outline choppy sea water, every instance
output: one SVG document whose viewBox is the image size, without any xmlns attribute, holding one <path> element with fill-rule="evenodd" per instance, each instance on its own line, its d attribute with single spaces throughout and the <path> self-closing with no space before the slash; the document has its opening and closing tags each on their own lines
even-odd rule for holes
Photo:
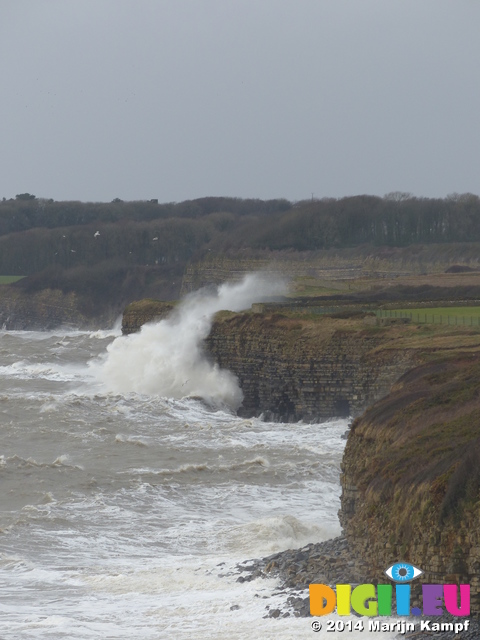
<svg viewBox="0 0 480 640">
<path fill-rule="evenodd" d="M 339 469 L 347 421 L 334 420 L 320 424 L 282 424 L 240 418 L 227 410 L 214 410 L 192 396 L 174 399 L 134 392 L 117 393 L 105 391 L 88 363 L 104 353 L 119 332 L 53 332 L 0 332 L 0 637 L 4 640 L 56 638 L 203 639 L 285 639 L 311 637 L 311 619 L 265 619 L 267 603 L 272 608 L 284 605 L 285 596 L 273 596 L 275 580 L 258 580 L 240 584 L 230 572 L 237 562 L 338 535 Z"/>
</svg>

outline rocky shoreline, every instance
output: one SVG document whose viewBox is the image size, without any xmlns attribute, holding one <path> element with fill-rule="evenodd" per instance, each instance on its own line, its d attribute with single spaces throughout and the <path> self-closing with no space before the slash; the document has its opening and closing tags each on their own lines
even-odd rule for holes
<svg viewBox="0 0 480 640">
<path fill-rule="evenodd" d="M 274 593 L 278 595 L 284 593 L 286 597 L 286 608 L 282 611 L 277 609 L 267 611 L 267 617 L 287 617 L 291 615 L 298 617 L 305 617 L 310 615 L 308 589 L 310 583 L 321 583 L 328 584 L 347 583 L 354 584 L 363 582 L 362 574 L 363 564 L 352 557 L 347 540 L 343 535 L 335 538 L 318 543 L 311 543 L 299 549 L 289 550 L 276 553 L 265 558 L 245 561 L 236 566 L 241 575 L 237 578 L 237 582 L 245 582 L 260 578 L 279 578 L 280 584 Z"/>
<path fill-rule="evenodd" d="M 396 324 L 389 326 L 370 324 L 371 317 L 308 316 L 297 313 L 266 313 L 256 309 L 243 313 L 219 312 L 206 345 L 206 353 L 220 366 L 234 372 L 242 384 L 246 415 L 272 415 L 281 420 L 315 420 L 320 416 L 359 415 L 352 425 L 342 463 L 340 524 L 346 536 L 240 564 L 237 568 L 239 582 L 274 576 L 279 584 L 274 595 L 284 598 L 285 606 L 269 605 L 266 617 L 309 616 L 308 586 L 312 583 L 341 584 L 384 582 L 384 569 L 395 560 L 402 559 L 424 569 L 424 576 L 412 586 L 412 606 L 417 606 L 421 581 L 432 584 L 471 584 L 472 613 L 480 614 L 480 577 L 478 557 L 480 546 L 480 438 L 480 395 L 477 388 L 480 375 L 480 329 L 478 325 Z M 141 308 L 132 304 L 129 328 L 134 331 L 141 315 L 142 323 L 159 310 L 146 300 Z M 451 632 L 420 632 L 420 618 L 411 618 L 418 628 L 412 638 L 454 638 Z M 462 638 L 480 638 L 478 622 L 472 617 L 470 630 L 462 632 Z"/>
<path fill-rule="evenodd" d="M 249 582 L 256 579 L 278 578 L 280 583 L 272 595 L 284 595 L 285 605 L 281 608 L 272 608 L 267 603 L 265 617 L 275 618 L 294 617 L 310 617 L 308 584 L 321 583 L 333 586 L 337 584 L 360 584 L 365 582 L 366 568 L 365 564 L 354 556 L 344 535 L 318 543 L 311 543 L 299 549 L 291 549 L 259 559 L 248 560 L 237 565 L 238 577 L 237 582 Z M 464 640 L 480 640 L 480 620 L 473 617 L 469 618 L 469 628 L 459 635 L 451 631 L 421 631 L 418 617 L 412 616 L 401 621 L 416 623 L 416 631 L 399 634 L 397 638 L 411 638 L 417 640 L 449 640 L 460 637 Z M 432 618 L 430 622 L 458 622 L 464 620 L 445 614 L 436 618 Z"/>
</svg>

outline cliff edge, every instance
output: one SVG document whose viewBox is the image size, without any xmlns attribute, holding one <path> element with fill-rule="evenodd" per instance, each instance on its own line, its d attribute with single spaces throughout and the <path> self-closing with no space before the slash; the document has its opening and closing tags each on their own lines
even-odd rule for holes
<svg viewBox="0 0 480 640">
<path fill-rule="evenodd" d="M 404 324 L 380 325 L 369 313 L 324 315 L 268 312 L 220 312 L 216 316 L 205 347 L 212 360 L 236 373 L 245 396 L 241 412 L 245 415 L 263 415 L 279 420 L 308 420 L 345 415 L 357 415 L 349 433 L 342 466 L 342 491 L 340 520 L 351 551 L 367 566 L 365 580 L 382 580 L 384 570 L 395 561 L 408 561 L 426 571 L 419 581 L 469 583 L 472 587 L 472 612 L 480 612 L 480 374 L 480 326 L 464 326 Z M 133 330 L 140 328 L 141 322 L 162 316 L 166 308 L 148 301 L 129 305 L 127 325 Z"/>
<path fill-rule="evenodd" d="M 448 583 L 469 583 L 472 588 L 472 610 L 480 611 L 480 391 L 480 354 L 476 351 L 443 357 L 413 369 L 400 378 L 389 395 L 377 402 L 352 424 L 342 464 L 342 490 L 340 520 L 351 547 L 370 567 L 371 579 L 380 579 L 384 569 L 397 560 L 407 561 L 425 570 L 419 582 Z"/>
</svg>

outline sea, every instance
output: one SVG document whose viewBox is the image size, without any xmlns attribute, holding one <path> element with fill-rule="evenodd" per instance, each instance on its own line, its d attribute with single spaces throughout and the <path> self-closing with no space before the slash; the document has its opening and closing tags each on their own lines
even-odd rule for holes
<svg viewBox="0 0 480 640">
<path fill-rule="evenodd" d="M 234 374 L 219 370 L 203 353 L 202 344 L 216 309 L 248 305 L 252 293 L 240 304 L 231 303 L 243 295 L 238 284 L 219 294 L 190 298 L 174 318 L 145 326 L 140 333 L 123 338 L 118 325 L 113 330 L 85 331 L 62 329 L 49 332 L 0 331 L 0 640 L 81 639 L 177 640 L 190 639 L 289 639 L 314 637 L 310 618 L 268 618 L 268 609 L 285 608 L 286 594 L 279 594 L 275 578 L 238 582 L 237 563 L 338 536 L 339 477 L 347 420 L 335 419 L 315 424 L 267 422 L 260 417 L 245 419 L 236 414 L 242 395 Z M 328 633 L 327 638 L 366 637 L 362 633 Z"/>
</svg>

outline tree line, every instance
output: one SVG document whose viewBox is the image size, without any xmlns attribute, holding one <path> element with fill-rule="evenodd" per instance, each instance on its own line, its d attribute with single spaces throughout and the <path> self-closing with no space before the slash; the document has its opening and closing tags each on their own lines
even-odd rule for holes
<svg viewBox="0 0 480 640">
<path fill-rule="evenodd" d="M 118 198 L 109 203 L 98 203 L 74 201 L 54 201 L 53 199 L 39 198 L 29 193 L 22 193 L 13 198 L 0 200 L 0 235 L 36 228 L 53 228 L 94 224 L 106 224 L 129 220 L 138 222 L 172 218 L 197 219 L 213 213 L 227 212 L 239 217 L 246 215 L 261 215 L 288 210 L 293 205 L 285 199 L 269 200 L 212 197 L 208 197 L 176 203 L 159 204 L 157 199 L 126 202 Z"/>
<path fill-rule="evenodd" d="M 480 198 L 473 194 L 454 194 L 443 199 L 421 198 L 399 193 L 390 194 L 382 198 L 374 196 L 356 196 L 337 199 L 329 198 L 293 203 L 283 199 L 268 200 L 210 197 L 176 203 L 159 204 L 156 200 L 132 202 L 123 202 L 117 198 L 109 203 L 56 202 L 25 193 L 13 199 L 0 201 L 0 238 L 10 236 L 0 247 L 2 255 L 0 269 L 28 273 L 47 261 L 68 266 L 79 263 L 80 256 L 68 256 L 68 250 L 78 252 L 87 260 L 104 259 L 106 254 L 123 259 L 132 254 L 136 254 L 138 263 L 142 264 L 173 252 L 151 250 L 149 232 L 158 233 L 159 243 L 189 245 L 179 252 L 183 258 L 197 249 L 199 242 L 207 248 L 223 250 L 234 248 L 313 250 L 335 247 L 352 247 L 364 244 L 399 246 L 421 243 L 480 241 Z M 49 257 L 38 257 L 37 262 L 23 255 L 27 246 L 38 248 L 40 255 L 47 252 L 39 247 L 44 244 L 48 245 Z M 88 240 L 92 228 L 105 234 L 93 251 Z M 7 245 L 12 243 L 20 248 L 16 264 L 8 257 Z M 62 244 L 57 239 L 64 236 L 72 240 Z M 123 236 L 127 230 L 132 239 L 128 243 Z M 20 234 L 29 231 L 26 240 Z"/>
<path fill-rule="evenodd" d="M 362 245 L 389 246 L 459 242 L 480 242 L 480 198 L 473 194 L 455 194 L 443 199 L 417 198 L 407 194 L 395 193 L 382 197 L 364 195 L 335 199 L 308 200 L 294 203 L 283 199 L 269 200 L 211 197 L 176 203 L 159 204 L 156 200 L 125 203 L 117 198 L 108 203 L 57 202 L 26 193 L 0 202 L 0 275 L 27 275 L 28 279 L 12 286 L 40 288 L 54 285 L 65 290 L 92 289 L 100 299 L 110 284 L 133 291 L 156 281 L 162 282 L 168 297 L 175 297 L 179 290 L 181 274 L 187 263 L 208 255 L 277 250 L 310 251 L 332 248 L 344 248 Z"/>
<path fill-rule="evenodd" d="M 444 199 L 435 199 L 408 197 L 400 198 L 393 194 L 389 197 L 360 196 L 300 203 L 280 215 L 275 225 L 270 224 L 270 220 L 263 219 L 258 221 L 257 229 L 240 239 L 258 248 L 308 250 L 354 247 L 364 244 L 379 246 L 407 246 L 415 244 L 480 241 L 480 198 L 474 194 L 454 195 Z"/>
</svg>

